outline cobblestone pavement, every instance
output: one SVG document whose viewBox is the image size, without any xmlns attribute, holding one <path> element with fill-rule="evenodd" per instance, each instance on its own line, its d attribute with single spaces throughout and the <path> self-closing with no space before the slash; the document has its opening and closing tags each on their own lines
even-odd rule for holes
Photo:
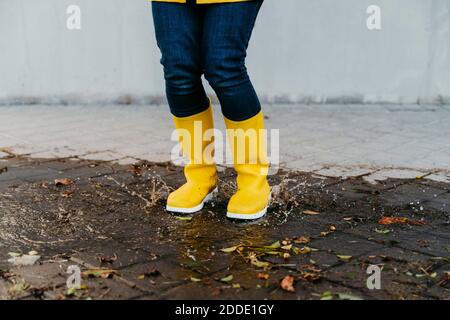
<svg viewBox="0 0 450 320">
<path fill-rule="evenodd" d="M 276 105 L 264 107 L 268 128 L 280 129 L 280 160 L 283 167 L 338 177 L 365 175 L 368 181 L 390 178 L 413 178 L 427 173 L 429 179 L 450 182 L 450 106 L 428 106 L 406 105 L 402 106 L 376 105 L 363 106 L 357 105 Z M 27 154 L 35 158 L 58 158 L 72 156 L 96 160 L 112 160 L 126 164 L 137 160 L 168 161 L 174 143 L 170 141 L 172 123 L 167 106 L 135 106 L 131 105 L 107 106 L 0 106 L 0 156 L 10 154 L 22 155 Z M 216 107 L 217 128 L 223 129 L 223 121 Z"/>
<path fill-rule="evenodd" d="M 180 169 L 167 163 L 142 163 L 133 165 L 76 158 L 60 159 L 35 159 L 7 154 L 0 165 L 0 298 L 13 299 L 205 299 L 448 299 L 450 290 L 450 192 L 447 183 L 434 181 L 423 176 L 390 178 L 373 183 L 364 179 L 365 173 L 355 177 L 333 177 L 310 172 L 282 171 L 270 178 L 274 193 L 274 201 L 266 218 L 253 223 L 239 223 L 225 219 L 226 202 L 233 189 L 233 172 L 227 168 L 220 173 L 220 194 L 197 215 L 178 217 L 164 211 L 164 198 L 170 190 L 180 184 L 182 177 Z M 79 290 L 67 290 L 66 283 L 68 266 L 77 266 L 83 271 Z M 381 270 L 381 290 L 369 290 L 367 286 L 367 267 L 376 264 Z M 40 128 L 41 122 L 30 123 L 29 139 L 43 139 L 31 127 Z M 77 130 L 76 118 L 64 121 L 67 130 Z"/>
</svg>

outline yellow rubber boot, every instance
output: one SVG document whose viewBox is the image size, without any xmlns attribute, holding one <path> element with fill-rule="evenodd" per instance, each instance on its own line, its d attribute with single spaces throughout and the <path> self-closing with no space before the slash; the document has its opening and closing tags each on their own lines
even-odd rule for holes
<svg viewBox="0 0 450 320">
<path fill-rule="evenodd" d="M 174 116 L 174 121 L 178 136 L 184 156 L 188 158 L 189 162 L 184 168 L 184 172 L 186 180 L 185 184 L 170 194 L 167 200 L 166 210 L 171 212 L 184 213 L 193 213 L 199 211 L 203 208 L 204 203 L 212 199 L 213 193 L 217 191 L 217 172 L 214 160 L 213 118 L 211 105 L 207 110 L 192 116 L 180 118 Z"/>
<path fill-rule="evenodd" d="M 270 188 L 267 179 L 269 164 L 267 159 L 266 140 L 266 133 L 264 129 L 264 119 L 262 111 L 255 116 L 249 119 L 242 121 L 232 121 L 225 118 L 228 139 L 233 155 L 234 167 L 237 174 L 237 192 L 233 195 L 229 201 L 227 211 L 227 217 L 235 219 L 246 219 L 248 220 L 257 219 L 265 215 L 270 201 Z"/>
</svg>

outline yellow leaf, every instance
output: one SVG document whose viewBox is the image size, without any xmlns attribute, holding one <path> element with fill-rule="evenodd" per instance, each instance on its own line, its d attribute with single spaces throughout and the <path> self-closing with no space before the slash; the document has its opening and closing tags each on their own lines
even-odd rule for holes
<svg viewBox="0 0 450 320">
<path fill-rule="evenodd" d="M 235 246 L 227 248 L 220 249 L 220 251 L 227 253 L 230 253 L 235 251 L 242 245 L 238 245 L 236 246 Z"/>
<path fill-rule="evenodd" d="M 352 256 L 344 255 L 337 255 L 337 256 L 340 260 L 347 261 L 351 260 L 352 258 Z"/>
<path fill-rule="evenodd" d="M 303 214 L 310 215 L 319 215 L 320 213 L 316 211 L 310 210 L 307 210 L 303 211 Z"/>
<path fill-rule="evenodd" d="M 199 282 L 202 280 L 194 277 L 192 277 L 189 279 L 193 282 Z"/>
<path fill-rule="evenodd" d="M 228 282 L 232 281 L 234 277 L 232 276 L 234 275 L 231 275 L 224 277 L 219 280 L 223 282 Z"/>
</svg>

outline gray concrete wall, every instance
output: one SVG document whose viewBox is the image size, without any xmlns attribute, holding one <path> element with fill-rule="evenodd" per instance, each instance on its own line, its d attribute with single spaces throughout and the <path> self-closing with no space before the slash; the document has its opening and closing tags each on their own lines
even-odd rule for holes
<svg viewBox="0 0 450 320">
<path fill-rule="evenodd" d="M 266 0 L 257 24 L 249 53 L 248 66 L 258 92 L 269 101 L 357 102 L 434 103 L 450 102 L 450 0 Z M 164 91 L 159 56 L 154 39 L 150 4 L 144 0 L 0 0 L 0 101 L 57 102 L 64 100 L 71 102 L 119 99 L 123 102 L 159 100 Z M 70 31 L 66 28 L 66 7 L 71 4 L 78 4 L 82 10 L 82 30 Z M 382 31 L 369 31 L 366 26 L 366 9 L 373 3 L 382 8 Z"/>
</svg>

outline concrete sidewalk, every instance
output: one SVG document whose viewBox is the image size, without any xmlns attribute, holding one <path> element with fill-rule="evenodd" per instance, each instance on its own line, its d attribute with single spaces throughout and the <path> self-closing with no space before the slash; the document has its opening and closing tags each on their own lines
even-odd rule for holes
<svg viewBox="0 0 450 320">
<path fill-rule="evenodd" d="M 283 167 L 330 176 L 342 177 L 364 175 L 366 180 L 373 182 L 387 178 L 412 178 L 426 175 L 430 179 L 450 183 L 450 106 L 384 105 L 276 105 L 265 107 L 268 128 L 280 129 L 280 160 Z M 27 155 L 34 158 L 78 157 L 83 159 L 117 161 L 123 165 L 140 160 L 157 161 L 168 161 L 174 144 L 170 139 L 173 128 L 167 106 L 137 106 L 129 105 L 109 106 L 50 106 L 35 105 L 31 106 L 0 106 L 0 158 L 15 155 Z M 223 122 L 216 106 L 216 124 L 223 129 Z"/>
</svg>

